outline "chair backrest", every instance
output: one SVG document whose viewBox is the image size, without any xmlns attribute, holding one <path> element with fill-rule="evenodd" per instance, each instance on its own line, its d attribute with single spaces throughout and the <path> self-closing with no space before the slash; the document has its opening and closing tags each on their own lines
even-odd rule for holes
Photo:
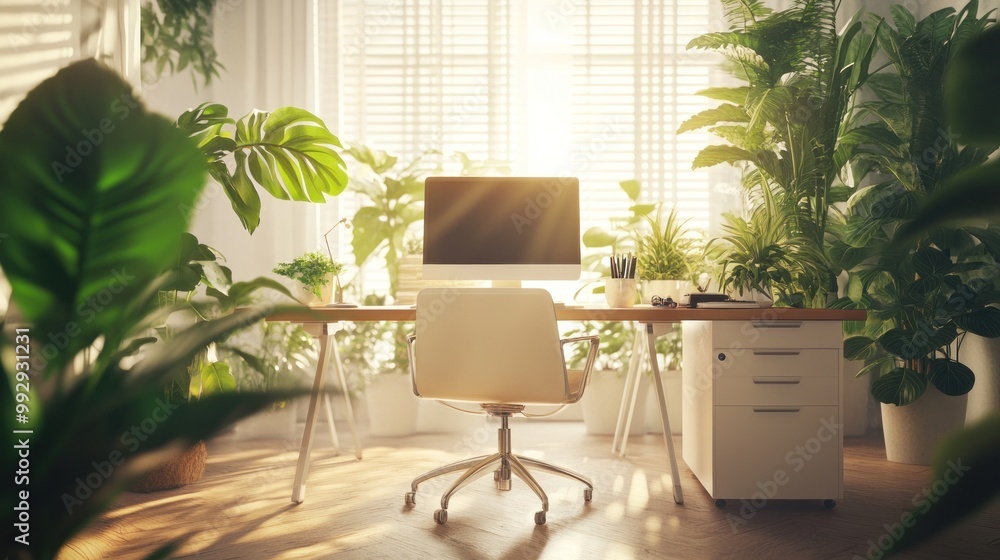
<svg viewBox="0 0 1000 560">
<path fill-rule="evenodd" d="M 566 370 L 551 296 L 546 290 L 510 288 L 429 288 L 420 291 L 417 295 L 414 391 L 419 397 L 485 403 L 529 404 L 556 404 L 566 402 L 569 398 Z"/>
</svg>

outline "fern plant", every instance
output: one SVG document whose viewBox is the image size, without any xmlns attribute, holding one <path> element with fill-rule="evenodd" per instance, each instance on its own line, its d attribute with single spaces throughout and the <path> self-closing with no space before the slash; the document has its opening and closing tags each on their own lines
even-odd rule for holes
<svg viewBox="0 0 1000 560">
<path fill-rule="evenodd" d="M 693 237 L 690 230 L 686 225 L 688 220 L 681 220 L 674 207 L 663 221 L 662 214 L 659 210 L 654 218 L 648 215 L 643 216 L 644 221 L 650 230 L 637 232 L 636 241 L 637 275 L 642 280 L 663 280 L 688 279 L 695 270 L 700 252 L 697 246 L 697 238 Z"/>
<path fill-rule="evenodd" d="M 742 168 L 742 183 L 751 202 L 760 206 L 764 192 L 772 197 L 773 210 L 784 214 L 784 237 L 801 247 L 800 257 L 816 259 L 808 267 L 813 276 L 800 276 L 793 285 L 784 285 L 784 279 L 774 278 L 784 292 L 800 294 L 797 299 L 806 304 L 823 306 L 834 270 L 825 250 L 829 214 L 834 204 L 846 201 L 851 189 L 839 178 L 847 163 L 851 148 L 846 134 L 855 123 L 851 117 L 855 94 L 869 77 L 869 65 L 876 46 L 873 24 L 866 25 L 859 12 L 839 33 L 836 26 L 837 4 L 834 0 L 796 0 L 790 9 L 774 13 L 761 2 L 746 0 L 722 0 L 730 31 L 705 34 L 689 42 L 688 48 L 716 51 L 725 57 L 732 75 L 746 84 L 736 87 L 713 87 L 700 93 L 723 104 L 695 115 L 679 126 L 678 133 L 706 128 L 729 144 L 708 146 L 695 157 L 694 169 L 728 163 Z"/>
</svg>

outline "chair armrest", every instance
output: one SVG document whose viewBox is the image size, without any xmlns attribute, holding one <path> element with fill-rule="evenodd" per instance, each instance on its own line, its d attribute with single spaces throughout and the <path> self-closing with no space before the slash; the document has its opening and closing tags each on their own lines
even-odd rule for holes
<svg viewBox="0 0 1000 560">
<path fill-rule="evenodd" d="M 415 396 L 420 397 L 420 395 L 417 389 L 415 373 L 415 343 L 417 338 L 415 334 L 410 334 L 406 336 L 407 350 L 412 392 L 413 392 Z"/>
<path fill-rule="evenodd" d="M 584 366 L 583 375 L 578 393 L 570 395 L 575 399 L 574 402 L 580 398 L 589 381 L 589 376 L 596 361 L 599 343 L 599 336 L 593 335 L 589 336 L 584 336 L 561 339 L 560 344 L 564 347 L 568 344 L 572 344 L 584 342 L 589 342 L 589 348 L 587 358 Z"/>
</svg>

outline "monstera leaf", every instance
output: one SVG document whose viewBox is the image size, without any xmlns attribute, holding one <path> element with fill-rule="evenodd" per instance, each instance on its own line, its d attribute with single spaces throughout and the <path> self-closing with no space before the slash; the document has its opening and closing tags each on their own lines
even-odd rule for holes
<svg viewBox="0 0 1000 560">
<path fill-rule="evenodd" d="M 0 263 L 13 289 L 14 297 L 27 322 L 34 324 L 37 332 L 45 334 L 36 350 L 48 362 L 47 372 L 58 371 L 78 353 L 103 335 L 106 348 L 114 350 L 125 334 L 129 306 L 168 265 L 176 242 L 187 225 L 182 208 L 192 205 L 205 182 L 205 165 L 195 146 L 165 118 L 149 113 L 133 96 L 130 86 L 111 70 L 91 59 L 68 66 L 30 91 L 0 131 L 0 222 L 9 235 L 0 246 Z"/>
<path fill-rule="evenodd" d="M 223 188 L 241 222 L 251 234 L 260 223 L 261 200 L 259 191 L 265 191 L 277 199 L 311 202 L 325 202 L 325 195 L 336 196 L 347 186 L 346 166 L 336 149 L 341 147 L 339 139 L 327 129 L 322 120 L 307 111 L 292 107 L 284 107 L 271 112 L 253 111 L 237 121 L 230 118 L 226 107 L 216 103 L 206 103 L 178 117 L 177 125 L 189 135 L 206 155 L 211 175 Z"/>
</svg>

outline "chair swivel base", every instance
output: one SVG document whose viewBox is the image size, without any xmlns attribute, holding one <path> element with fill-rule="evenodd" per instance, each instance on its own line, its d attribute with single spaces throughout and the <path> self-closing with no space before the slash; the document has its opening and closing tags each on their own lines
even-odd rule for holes
<svg viewBox="0 0 1000 560">
<path fill-rule="evenodd" d="M 430 471 L 414 479 L 411 485 L 411 491 L 405 494 L 404 499 L 406 506 L 413 506 L 416 501 L 416 493 L 420 484 L 433 478 L 458 471 L 465 471 L 454 481 L 441 498 L 441 509 L 435 511 L 434 520 L 439 524 L 447 523 L 448 516 L 447 508 L 451 497 L 462 488 L 492 471 L 497 490 L 507 491 L 511 490 L 511 475 L 513 474 L 524 481 L 535 493 L 541 501 L 542 509 L 534 514 L 535 524 L 541 525 L 545 524 L 549 504 L 547 495 L 529 471 L 527 467 L 576 480 L 584 484 L 584 500 L 590 503 L 593 493 L 593 484 L 589 478 L 561 467 L 512 453 L 508 423 L 509 416 L 524 409 L 521 405 L 483 405 L 489 414 L 500 417 L 502 424 L 498 431 L 498 452 L 450 464 Z"/>
</svg>

